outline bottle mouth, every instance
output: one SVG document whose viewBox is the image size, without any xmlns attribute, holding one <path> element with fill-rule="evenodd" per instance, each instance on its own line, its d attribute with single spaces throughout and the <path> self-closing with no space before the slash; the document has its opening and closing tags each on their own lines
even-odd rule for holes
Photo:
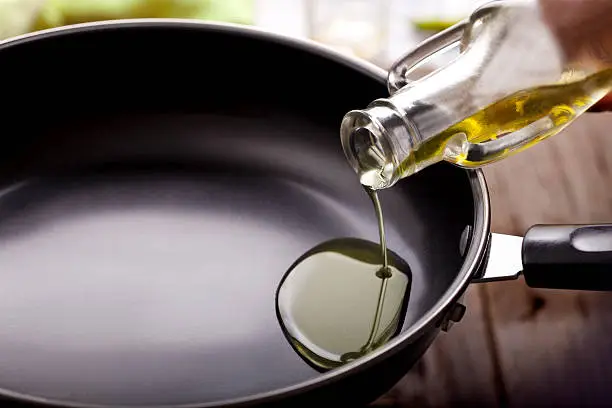
<svg viewBox="0 0 612 408">
<path fill-rule="evenodd" d="M 357 174 L 362 185 L 376 190 L 390 187 L 397 182 L 397 169 L 399 165 L 397 158 L 381 124 L 372 116 L 365 111 L 351 111 L 345 115 L 341 127 L 341 140 L 344 153 L 349 163 Z"/>
</svg>

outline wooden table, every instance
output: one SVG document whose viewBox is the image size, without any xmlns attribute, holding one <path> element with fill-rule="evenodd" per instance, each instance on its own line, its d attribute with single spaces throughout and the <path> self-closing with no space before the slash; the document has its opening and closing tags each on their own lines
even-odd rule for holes
<svg viewBox="0 0 612 408">
<path fill-rule="evenodd" d="M 420 407 L 527 407 L 538 406 L 575 407 L 612 406 L 612 294 L 530 289 L 520 280 L 471 286 L 466 297 L 467 316 L 447 333 L 442 333 L 420 363 L 397 384 L 389 393 L 373 405 L 379 406 Z M 612 222 L 612 114 L 588 114 L 580 119 L 566 131 L 527 151 L 485 169 L 491 195 L 494 232 L 522 234 L 534 223 L 585 223 Z"/>
</svg>

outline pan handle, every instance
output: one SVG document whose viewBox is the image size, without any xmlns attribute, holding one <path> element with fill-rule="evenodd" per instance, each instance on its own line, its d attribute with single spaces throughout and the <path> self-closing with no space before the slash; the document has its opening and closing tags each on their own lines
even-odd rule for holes
<svg viewBox="0 0 612 408">
<path fill-rule="evenodd" d="M 529 229 L 523 238 L 497 234 L 492 234 L 490 253 L 488 262 L 484 271 L 475 281 L 484 282 L 517 278 L 521 271 L 528 286 L 538 288 L 601 291 L 612 291 L 612 224 L 601 224 L 597 225 L 535 225 Z"/>
<path fill-rule="evenodd" d="M 524 237 L 522 254 L 523 272 L 526 282 L 530 287 L 539 288 L 586 290 L 603 291 L 612 291 L 612 224 L 602 224 L 600 225 L 537 225 L 531 228 Z"/>
</svg>

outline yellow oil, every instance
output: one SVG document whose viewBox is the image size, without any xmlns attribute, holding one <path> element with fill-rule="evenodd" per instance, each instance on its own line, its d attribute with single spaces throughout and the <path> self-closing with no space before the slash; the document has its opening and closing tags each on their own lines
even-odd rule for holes
<svg viewBox="0 0 612 408">
<path fill-rule="evenodd" d="M 319 244 L 300 257 L 290 268 L 277 288 L 276 301 L 277 317 L 285 337 L 296 352 L 307 364 L 321 372 L 330 370 L 355 360 L 379 348 L 399 333 L 403 324 L 410 293 L 412 276 L 409 265 L 393 252 L 387 249 L 381 204 L 376 191 L 364 186 L 373 204 L 379 232 L 379 245 L 356 238 L 336 239 Z"/>
<path fill-rule="evenodd" d="M 612 69 L 608 69 L 578 81 L 539 87 L 521 91 L 492 104 L 473 115 L 451 126 L 421 145 L 397 170 L 400 175 L 408 175 L 409 170 L 417 171 L 434 163 L 443 160 L 465 167 L 475 167 L 502 159 L 527 148 L 561 131 L 577 117 L 586 111 L 612 90 Z M 457 140 L 474 144 L 496 140 L 545 118 L 549 119 L 552 126 L 533 139 L 517 147 L 503 150 L 493 156 L 482 159 L 473 159 L 459 149 L 449 152 L 449 144 Z"/>
<path fill-rule="evenodd" d="M 320 372 L 325 372 L 355 360 L 379 348 L 400 332 L 404 322 L 411 286 L 411 272 L 409 266 L 396 254 L 390 251 L 385 256 L 385 261 L 381 261 L 379 244 L 355 238 L 343 238 L 325 242 L 308 251 L 293 264 L 283 278 L 277 290 L 276 301 L 277 317 L 284 335 L 295 352 L 310 366 Z M 382 262 L 387 262 L 387 267 L 381 267 Z"/>
</svg>

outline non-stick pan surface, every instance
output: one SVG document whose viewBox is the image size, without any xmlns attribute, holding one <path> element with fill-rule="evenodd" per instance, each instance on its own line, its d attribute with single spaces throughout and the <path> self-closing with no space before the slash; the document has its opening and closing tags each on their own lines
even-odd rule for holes
<svg viewBox="0 0 612 408">
<path fill-rule="evenodd" d="M 244 31 L 194 24 L 126 24 L 63 31 L 0 45 L 0 65 L 4 78 L 10 78 L 2 97 L 12 102 L 2 116 L 0 163 L 0 388 L 9 394 L 62 403 L 106 405 L 155 405 L 210 404 L 274 391 L 324 376 L 306 365 L 285 340 L 275 317 L 274 297 L 277 284 L 292 262 L 311 247 L 332 238 L 351 237 L 377 241 L 377 230 L 372 206 L 342 154 L 338 134 L 339 120 L 346 111 L 385 94 L 384 78 L 357 66 L 342 64 L 325 55 Z M 432 309 L 459 275 L 464 259 L 458 249 L 463 228 L 474 223 L 474 183 L 464 171 L 440 164 L 382 194 L 389 246 L 412 267 L 413 281 L 404 331 Z"/>
</svg>

